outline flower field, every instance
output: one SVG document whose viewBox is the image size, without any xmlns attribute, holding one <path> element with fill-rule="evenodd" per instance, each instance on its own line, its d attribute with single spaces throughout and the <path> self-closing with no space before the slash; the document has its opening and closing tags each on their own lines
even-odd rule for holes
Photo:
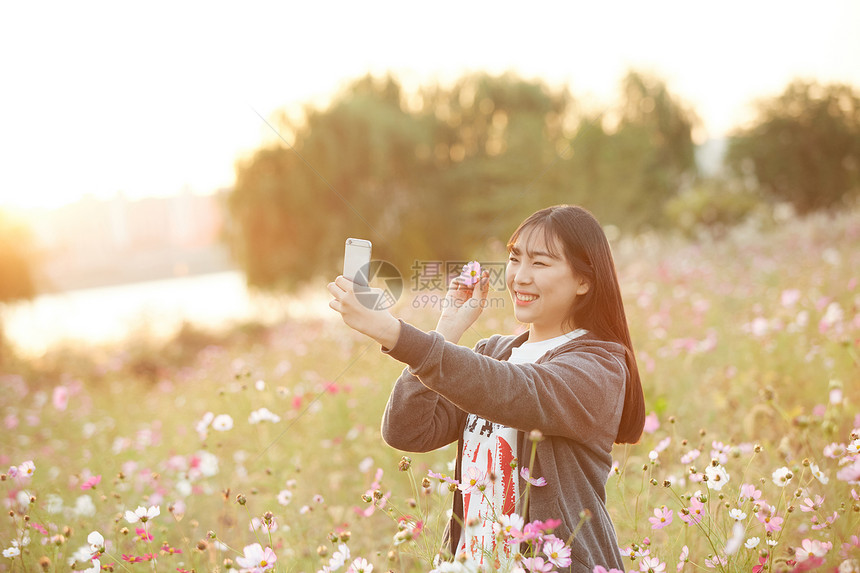
<svg viewBox="0 0 860 573">
<path fill-rule="evenodd" d="M 378 345 L 351 332 L 332 311 L 330 319 L 291 321 L 269 328 L 249 326 L 221 336 L 187 332 L 166 346 L 135 339 L 120 347 L 58 350 L 33 362 L 14 361 L 0 376 L 3 443 L 0 458 L 4 515 L 0 521 L 1 571 L 417 571 L 474 571 L 458 561 L 435 563 L 453 488 L 476 485 L 454 483 L 450 466 L 455 446 L 427 454 L 404 454 L 385 445 L 378 430 L 386 398 L 403 365 L 381 354 Z M 860 571 L 860 210 L 836 216 L 793 220 L 765 229 L 738 227 L 722 239 L 697 242 L 647 235 L 613 245 L 650 414 L 640 444 L 616 447 L 606 495 L 629 571 Z M 505 571 L 556 571 L 571 563 L 564 541 L 552 536 L 552 522 L 527 524 L 515 517 L 499 519 L 499 544 L 528 542 L 533 549 L 517 561 L 498 565 Z M 493 333 L 516 331 L 506 293 L 495 292 L 496 300 L 462 341 L 467 346 Z M 437 310 L 422 307 L 411 294 L 400 301 L 394 313 L 425 329 L 434 327 Z M 531 487 L 541 487 L 542 476 L 526 476 Z"/>
</svg>

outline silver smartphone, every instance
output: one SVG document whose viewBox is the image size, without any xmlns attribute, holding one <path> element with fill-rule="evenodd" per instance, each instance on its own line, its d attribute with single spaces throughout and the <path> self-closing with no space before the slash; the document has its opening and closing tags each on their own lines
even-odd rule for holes
<svg viewBox="0 0 860 573">
<path fill-rule="evenodd" d="M 369 264 L 371 260 L 371 253 L 372 245 L 369 240 L 354 238 L 347 238 L 345 245 L 345 250 L 343 270 L 343 276 L 357 284 L 368 286 L 368 278 Z"/>
</svg>

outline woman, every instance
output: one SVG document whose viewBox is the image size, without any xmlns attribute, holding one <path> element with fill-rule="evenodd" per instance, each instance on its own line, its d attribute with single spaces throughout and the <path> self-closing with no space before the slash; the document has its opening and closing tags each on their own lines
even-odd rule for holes
<svg viewBox="0 0 860 573">
<path fill-rule="evenodd" d="M 455 279 L 448 290 L 445 308 L 434 331 L 424 332 L 383 311 L 368 310 L 355 299 L 351 281 L 339 276 L 329 287 L 332 308 L 339 312 L 347 325 L 381 343 L 383 352 L 408 365 L 391 392 L 382 423 L 383 438 L 395 448 L 415 452 L 430 451 L 457 441 L 456 478 L 460 484 L 454 496 L 454 514 L 447 530 L 449 552 L 480 564 L 510 553 L 495 545 L 494 522 L 512 523 L 501 516 L 515 513 L 529 522 L 561 519 L 553 534 L 567 542 L 583 516 L 588 516 L 570 543 L 570 571 L 591 572 L 596 565 L 624 570 L 614 528 L 605 505 L 605 485 L 612 463 L 612 443 L 634 443 L 641 437 L 645 415 L 642 389 L 610 248 L 601 226 L 587 210 L 572 206 L 555 206 L 535 212 L 518 227 L 509 241 L 506 280 L 517 320 L 528 325 L 528 331 L 516 336 L 495 335 L 478 343 L 473 350 L 456 344 L 479 316 L 489 288 L 486 272 L 473 288 Z M 532 462 L 532 436 L 540 435 Z M 530 469 L 530 475 L 509 469 L 513 466 Z M 547 481 L 542 487 L 530 485 L 538 479 Z"/>
</svg>

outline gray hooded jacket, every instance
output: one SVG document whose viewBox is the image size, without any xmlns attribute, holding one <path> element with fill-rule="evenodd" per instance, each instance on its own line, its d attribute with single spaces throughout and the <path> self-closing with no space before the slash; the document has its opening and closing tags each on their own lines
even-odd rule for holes
<svg viewBox="0 0 860 573">
<path fill-rule="evenodd" d="M 546 478 L 547 486 L 530 488 L 528 508 L 522 507 L 523 496 L 515 510 L 528 521 L 558 519 L 563 523 L 553 533 L 566 542 L 586 509 L 591 515 L 571 543 L 572 572 L 591 573 L 595 565 L 624 570 L 613 525 L 605 505 L 605 486 L 612 464 L 611 451 L 620 421 L 628 373 L 623 345 L 594 339 L 590 333 L 552 349 L 532 364 L 508 364 L 512 349 L 526 341 L 528 332 L 517 336 L 496 335 L 478 342 L 473 349 L 449 343 L 437 331 L 424 332 L 401 320 L 401 333 L 394 347 L 382 351 L 408 365 L 394 385 L 382 420 L 382 436 L 391 447 L 410 452 L 428 452 L 458 441 L 455 478 L 460 481 L 463 431 L 468 412 L 519 430 L 517 456 L 521 467 L 528 466 L 532 447 L 528 432 L 539 430 L 545 438 L 538 442 L 532 476 Z M 463 509 L 462 497 L 458 489 L 454 496 L 454 514 L 447 531 L 448 550 L 453 553 L 460 536 Z M 525 492 L 526 483 L 520 478 L 520 492 Z"/>
</svg>

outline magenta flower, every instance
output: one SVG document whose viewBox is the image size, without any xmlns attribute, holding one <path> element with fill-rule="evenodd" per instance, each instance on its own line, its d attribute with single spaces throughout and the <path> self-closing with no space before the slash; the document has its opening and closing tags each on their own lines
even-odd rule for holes
<svg viewBox="0 0 860 573">
<path fill-rule="evenodd" d="M 277 558 L 271 548 L 266 547 L 265 551 L 259 543 L 255 543 L 244 548 L 244 555 L 236 558 L 236 563 L 243 568 L 255 573 L 261 573 L 269 569 L 272 569 Z"/>
<path fill-rule="evenodd" d="M 650 517 L 649 520 L 652 525 L 652 529 L 661 529 L 670 525 L 673 520 L 673 511 L 669 509 L 665 505 L 654 509 L 654 517 Z"/>
<path fill-rule="evenodd" d="M 94 488 L 102 479 L 101 475 L 97 475 L 89 478 L 81 485 L 81 490 L 86 490 Z"/>
<path fill-rule="evenodd" d="M 546 479 L 542 477 L 536 478 L 530 477 L 530 472 L 528 467 L 522 467 L 520 473 L 521 477 L 526 481 L 532 485 L 539 487 L 545 486 L 547 483 Z"/>
</svg>

